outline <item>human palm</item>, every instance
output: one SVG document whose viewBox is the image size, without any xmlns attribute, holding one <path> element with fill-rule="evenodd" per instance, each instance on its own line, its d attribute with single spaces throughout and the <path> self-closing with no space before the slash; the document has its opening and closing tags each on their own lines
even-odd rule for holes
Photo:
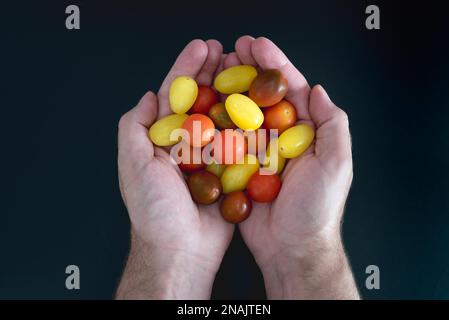
<svg viewBox="0 0 449 320">
<path fill-rule="evenodd" d="M 278 256 L 285 256 L 286 261 L 293 254 L 299 254 L 308 242 L 327 233 L 334 235 L 339 232 L 339 225 L 344 205 L 352 179 L 352 168 L 350 143 L 347 119 L 345 113 L 333 105 L 324 90 L 319 86 L 310 89 L 305 79 L 286 57 L 269 39 L 262 38 L 241 37 L 236 44 L 235 63 L 253 64 L 263 70 L 275 68 L 280 70 L 289 82 L 289 92 L 285 98 L 295 105 L 299 121 L 307 123 L 316 129 L 316 141 L 301 157 L 290 160 L 282 174 L 282 188 L 277 198 L 270 204 L 255 203 L 250 217 L 239 226 L 244 239 L 262 270 L 267 265 L 275 263 Z"/>
<path fill-rule="evenodd" d="M 308 242 L 330 234 L 338 238 L 340 220 L 352 177 L 351 147 L 346 115 L 331 102 L 324 90 L 318 85 L 311 90 L 305 79 L 280 50 L 268 39 L 245 36 L 236 41 L 236 51 L 224 56 L 220 43 L 213 40 L 207 41 L 195 40 L 188 44 L 178 58 L 161 86 L 157 96 L 150 92 L 143 97 L 136 107 L 122 117 L 119 124 L 119 147 L 118 158 L 120 189 L 131 219 L 133 243 L 125 272 L 118 290 L 117 297 L 157 297 L 208 298 L 213 280 L 233 234 L 234 226 L 222 220 L 217 204 L 206 206 L 198 205 L 193 202 L 183 176 L 179 169 L 170 157 L 168 148 L 155 147 L 148 137 L 148 129 L 155 120 L 171 113 L 168 101 L 169 84 L 178 76 L 185 75 L 192 77 L 200 84 L 211 85 L 215 76 L 221 69 L 240 64 L 250 64 L 262 69 L 279 69 L 289 82 L 289 91 L 286 97 L 296 108 L 298 119 L 314 127 L 316 131 L 315 143 L 300 157 L 289 161 L 282 175 L 283 184 L 277 199 L 270 204 L 255 203 L 250 217 L 239 226 L 244 239 L 266 277 L 268 266 L 290 264 L 296 269 L 296 256 L 303 253 Z M 347 278 L 322 287 L 332 293 L 352 292 L 351 298 L 358 296 L 349 272 L 341 272 Z M 271 297 L 281 297 L 285 292 L 275 284 L 280 282 L 279 274 L 275 276 L 267 276 L 266 284 Z M 325 292 L 314 290 L 319 297 L 329 296 Z M 301 296 L 301 292 L 290 292 L 287 296 Z M 334 263 L 342 260 L 326 259 Z M 319 273 L 326 280 L 324 271 Z M 287 274 L 292 270 L 284 268 Z"/>
</svg>

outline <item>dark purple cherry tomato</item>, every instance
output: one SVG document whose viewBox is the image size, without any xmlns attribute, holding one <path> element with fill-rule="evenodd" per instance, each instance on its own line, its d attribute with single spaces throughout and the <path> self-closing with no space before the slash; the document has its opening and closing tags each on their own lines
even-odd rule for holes
<svg viewBox="0 0 449 320">
<path fill-rule="evenodd" d="M 216 201 L 220 196 L 222 189 L 221 183 L 218 177 L 211 173 L 207 171 L 198 171 L 189 176 L 187 183 L 193 200 L 197 203 L 206 205 L 211 204 Z"/>
<path fill-rule="evenodd" d="M 278 70 L 274 69 L 270 69 L 263 72 L 258 75 L 253 81 L 250 87 L 249 92 L 249 97 L 259 106 L 264 107 L 271 106 L 277 103 L 283 99 L 287 92 L 288 88 L 288 83 L 287 79 L 283 77 L 282 73 Z"/>
<path fill-rule="evenodd" d="M 252 207 L 251 200 L 247 197 L 245 193 L 241 191 L 235 191 L 226 195 L 220 205 L 220 211 L 222 216 L 227 222 L 235 224 L 239 223 L 247 219 L 251 212 Z"/>
</svg>

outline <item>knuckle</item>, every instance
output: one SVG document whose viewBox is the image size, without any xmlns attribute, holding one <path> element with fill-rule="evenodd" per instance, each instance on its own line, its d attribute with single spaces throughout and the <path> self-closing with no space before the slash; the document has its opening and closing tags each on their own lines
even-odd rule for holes
<svg viewBox="0 0 449 320">
<path fill-rule="evenodd" d="M 337 108 L 336 114 L 337 118 L 340 122 L 346 126 L 349 126 L 349 118 L 346 112 L 339 108 Z"/>
<path fill-rule="evenodd" d="M 147 91 L 142 98 L 142 101 L 149 103 L 151 103 L 155 97 L 155 96 L 154 92 L 150 91 Z"/>
<path fill-rule="evenodd" d="M 123 129 L 126 125 L 127 121 L 128 122 L 129 115 L 130 114 L 126 113 L 122 115 L 119 120 L 118 125 L 119 130 Z"/>
</svg>

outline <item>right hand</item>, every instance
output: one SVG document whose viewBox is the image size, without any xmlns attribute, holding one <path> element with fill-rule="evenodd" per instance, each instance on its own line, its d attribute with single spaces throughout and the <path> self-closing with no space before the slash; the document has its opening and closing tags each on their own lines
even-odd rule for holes
<svg viewBox="0 0 449 320">
<path fill-rule="evenodd" d="M 132 227 L 132 239 L 130 256 L 117 293 L 117 298 L 162 298 L 205 299 L 209 298 L 214 278 L 233 234 L 234 226 L 224 221 L 220 215 L 217 203 L 208 206 L 198 205 L 193 202 L 183 176 L 178 167 L 171 159 L 166 150 L 153 146 L 148 136 L 148 129 L 155 120 L 171 113 L 168 100 L 169 84 L 178 76 L 190 76 L 200 84 L 211 85 L 217 69 L 222 61 L 222 46 L 218 41 L 212 40 L 205 42 L 201 40 L 194 40 L 188 44 L 180 54 L 164 81 L 157 96 L 150 92 L 143 97 L 136 107 L 122 117 L 119 124 L 118 155 L 119 178 L 121 194 L 129 214 Z"/>
</svg>

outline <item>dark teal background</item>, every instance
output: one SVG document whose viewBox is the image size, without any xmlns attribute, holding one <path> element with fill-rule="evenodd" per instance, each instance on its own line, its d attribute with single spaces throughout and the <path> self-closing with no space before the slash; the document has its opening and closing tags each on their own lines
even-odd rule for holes
<svg viewBox="0 0 449 320">
<path fill-rule="evenodd" d="M 362 297 L 369 299 L 449 298 L 449 194 L 448 61 L 447 12 L 435 0 L 412 5 L 396 1 L 297 1 L 263 2 L 258 1 L 182 3 L 166 2 L 109 1 L 95 4 L 91 1 L 41 1 L 2 6 L 0 17 L 1 136 L 0 225 L 0 298 L 54 298 L 71 299 L 112 298 L 128 251 L 129 221 L 119 194 L 116 163 L 116 138 L 118 118 L 134 105 L 148 89 L 156 91 L 180 50 L 193 38 L 217 38 L 229 52 L 240 35 L 267 36 L 279 45 L 312 84 L 321 83 L 336 103 L 348 113 L 353 140 L 354 180 L 344 219 L 344 241 Z M 265 298 L 262 276 L 237 232 L 216 279 L 213 298 Z M 81 8 L 81 31 L 65 30 L 65 6 L 76 3 Z M 381 10 L 381 31 L 368 31 L 365 27 L 365 9 L 368 4 L 378 4 Z M 65 266 L 75 264 L 81 268 L 81 291 L 65 290 Z M 381 289 L 369 291 L 364 286 L 366 265 L 377 264 L 381 272 Z"/>
</svg>

